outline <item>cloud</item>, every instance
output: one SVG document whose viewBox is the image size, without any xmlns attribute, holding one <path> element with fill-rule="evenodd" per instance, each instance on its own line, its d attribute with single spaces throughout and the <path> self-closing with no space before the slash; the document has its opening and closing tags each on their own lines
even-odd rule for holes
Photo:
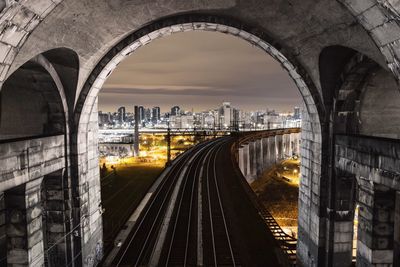
<svg viewBox="0 0 400 267">
<path fill-rule="evenodd" d="M 120 96 L 132 99 L 137 103 L 165 103 L 165 99 L 172 99 L 176 103 L 188 101 L 195 106 L 207 106 L 209 102 L 215 99 L 234 99 L 239 102 L 246 103 L 246 108 L 259 107 L 264 102 L 273 105 L 293 103 L 301 102 L 299 92 L 289 76 L 275 60 L 263 51 L 236 37 L 214 32 L 187 32 L 175 34 L 156 40 L 136 51 L 118 66 L 106 82 L 100 93 L 100 111 L 104 107 L 112 109 L 120 105 L 123 100 Z M 194 96 L 197 101 L 191 101 Z"/>
</svg>

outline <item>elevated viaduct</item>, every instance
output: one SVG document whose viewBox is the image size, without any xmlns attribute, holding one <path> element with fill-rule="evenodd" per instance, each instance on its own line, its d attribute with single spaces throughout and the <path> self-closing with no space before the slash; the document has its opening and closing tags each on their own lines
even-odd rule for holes
<svg viewBox="0 0 400 267">
<path fill-rule="evenodd" d="M 11 266 L 41 266 L 53 262 L 59 265 L 94 266 L 102 259 L 102 229 L 97 140 L 97 96 L 105 80 L 123 59 L 153 40 L 177 32 L 202 30 L 219 32 L 234 35 L 265 51 L 279 61 L 293 79 L 304 99 L 304 109 L 301 138 L 301 179 L 299 205 L 299 235 L 296 260 L 300 266 L 349 266 L 351 262 L 353 228 L 351 224 L 356 205 L 360 206 L 357 249 L 357 266 L 392 266 L 399 259 L 400 227 L 399 169 L 400 97 L 399 91 L 400 67 L 400 28 L 399 21 L 400 3 L 396 0 L 306 0 L 300 1 L 262 0 L 242 1 L 238 0 L 204 1 L 190 0 L 149 1 L 105 0 L 0 0 L 0 80 L 1 84 L 0 127 L 0 259 Z"/>
</svg>

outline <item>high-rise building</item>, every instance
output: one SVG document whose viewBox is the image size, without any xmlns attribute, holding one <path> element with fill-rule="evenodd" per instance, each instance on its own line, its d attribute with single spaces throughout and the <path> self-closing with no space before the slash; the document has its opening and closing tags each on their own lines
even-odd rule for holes
<svg viewBox="0 0 400 267">
<path fill-rule="evenodd" d="M 229 102 L 223 102 L 223 104 L 221 108 L 220 109 L 220 119 L 221 127 L 224 128 L 228 128 L 231 126 L 232 122 L 232 114 L 231 103 Z"/>
<path fill-rule="evenodd" d="M 171 115 L 175 116 L 178 115 L 179 115 L 180 111 L 180 107 L 179 106 L 175 106 L 171 108 Z"/>
<path fill-rule="evenodd" d="M 233 108 L 232 111 L 232 121 L 231 125 L 235 130 L 239 130 L 240 124 L 239 126 L 240 120 L 240 110 L 235 108 Z"/>
<path fill-rule="evenodd" d="M 145 110 L 143 106 L 138 106 L 139 120 L 140 124 L 143 124 L 145 120 Z"/>
<path fill-rule="evenodd" d="M 153 124 L 157 124 L 157 123 L 160 119 L 160 107 L 153 107 L 152 110 L 152 114 L 151 119 L 152 117 L 152 122 Z"/>
<path fill-rule="evenodd" d="M 120 124 L 123 124 L 125 122 L 126 118 L 126 111 L 125 106 L 124 108 L 123 106 L 119 108 L 118 111 L 118 120 Z"/>
<path fill-rule="evenodd" d="M 144 111 L 144 122 L 149 122 L 151 121 L 151 117 L 152 113 L 150 108 L 145 108 Z"/>
</svg>

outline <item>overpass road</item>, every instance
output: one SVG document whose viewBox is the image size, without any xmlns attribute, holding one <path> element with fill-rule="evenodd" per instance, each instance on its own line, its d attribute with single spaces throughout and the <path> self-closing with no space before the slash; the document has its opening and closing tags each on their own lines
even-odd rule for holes
<svg viewBox="0 0 400 267">
<path fill-rule="evenodd" d="M 242 177 L 231 155 L 231 147 L 235 139 L 234 137 L 223 137 L 199 144 L 177 158 L 167 173 L 141 213 L 126 240 L 121 246 L 112 264 L 114 266 L 279 266 L 284 265 L 284 259 L 277 243 L 248 196 L 242 184 Z"/>
</svg>

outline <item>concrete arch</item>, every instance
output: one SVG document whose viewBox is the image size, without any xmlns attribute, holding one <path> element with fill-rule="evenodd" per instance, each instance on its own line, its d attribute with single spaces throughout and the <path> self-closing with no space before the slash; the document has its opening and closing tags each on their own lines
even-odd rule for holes
<svg viewBox="0 0 400 267">
<path fill-rule="evenodd" d="M 2 117 L 0 126 L 2 139 L 51 135 L 65 133 L 68 117 L 66 117 L 67 108 L 63 86 L 56 72 L 49 61 L 43 55 L 38 55 L 24 65 L 10 76 L 4 83 L 1 92 L 2 100 L 1 111 Z M 17 118 L 14 116 L 21 116 Z"/>
<path fill-rule="evenodd" d="M 155 39 L 177 32 L 202 30 L 219 32 L 236 36 L 263 50 L 277 60 L 292 78 L 297 85 L 304 99 L 306 111 L 303 138 L 302 160 L 307 162 L 303 164 L 304 184 L 309 184 L 310 179 L 319 182 L 321 158 L 316 155 L 321 155 L 321 124 L 319 118 L 324 116 L 325 111 L 316 88 L 306 72 L 294 58 L 290 59 L 286 58 L 283 53 L 273 46 L 268 41 L 279 47 L 272 39 L 255 29 L 230 19 L 207 15 L 196 15 L 192 14 L 169 18 L 155 22 L 133 33 L 117 44 L 104 56 L 87 80 L 82 90 L 75 109 L 75 131 L 72 139 L 75 167 L 72 163 L 73 175 L 81 178 L 80 184 L 84 181 L 91 181 L 94 185 L 95 191 L 100 191 L 100 185 L 98 180 L 99 172 L 98 167 L 97 142 L 95 138 L 98 126 L 97 119 L 97 96 L 106 79 L 122 60 L 139 48 Z M 91 199 L 91 203 L 83 202 L 79 205 L 89 206 L 88 211 L 95 214 L 90 221 L 97 221 L 100 226 L 102 217 L 94 212 L 100 204 L 100 198 L 94 201 L 95 196 L 89 196 L 90 192 L 85 192 L 86 197 L 80 196 L 81 199 Z M 92 240 L 99 240 L 99 233 L 89 236 L 90 233 L 97 225 L 86 225 L 83 230 L 84 237 L 90 245 L 82 246 L 88 249 L 96 245 Z M 310 191 L 304 194 L 303 200 L 307 196 L 320 195 L 319 189 L 315 192 L 310 192 L 315 189 L 308 186 L 304 189 Z M 309 233 L 312 224 L 304 222 L 304 229 Z M 303 205 L 302 209 L 310 209 Z M 92 252 L 87 251 L 86 255 Z"/>
<path fill-rule="evenodd" d="M 367 91 L 373 90 L 373 84 L 385 77 L 395 77 L 398 81 L 400 76 L 399 43 L 400 31 L 398 23 L 399 6 L 390 0 L 355 0 L 283 2 L 274 0 L 245 2 L 228 0 L 224 1 L 164 1 L 140 1 L 136 2 L 122 1 L 89 1 L 59 0 L 19 1 L 7 0 L 0 3 L 0 24 L 2 28 L 0 36 L 0 82 L 3 82 L 25 62 L 37 54 L 62 45 L 77 51 L 82 64 L 79 68 L 79 80 L 75 86 L 72 82 L 66 90 L 67 73 L 62 73 L 55 67 L 66 92 L 67 103 L 69 107 L 72 135 L 71 157 L 73 162 L 72 175 L 76 177 L 83 173 L 82 180 L 74 179 L 75 198 L 82 202 L 75 205 L 84 216 L 95 214 L 85 218 L 83 241 L 85 245 L 84 258 L 89 255 L 94 259 L 93 252 L 97 241 L 101 241 L 101 236 L 96 230 L 96 226 L 101 224 L 97 210 L 96 194 L 100 194 L 98 184 L 91 187 L 91 178 L 97 175 L 94 169 L 97 165 L 94 140 L 96 119 L 94 115 L 95 109 L 83 109 L 85 101 L 95 104 L 96 99 L 85 89 L 76 104 L 81 87 L 89 85 L 89 90 L 103 67 L 96 70 L 95 66 L 110 47 L 124 37 L 127 32 L 107 35 L 104 39 L 94 33 L 102 26 L 107 30 L 118 25 L 110 17 L 118 15 L 117 9 L 129 9 L 123 17 L 122 24 L 133 20 L 130 16 L 139 18 L 128 25 L 133 30 L 148 24 L 150 29 L 154 19 L 175 14 L 203 11 L 208 14 L 228 15 L 248 22 L 261 28 L 279 41 L 279 45 L 265 37 L 271 44 L 286 55 L 291 62 L 300 62 L 299 66 L 293 63 L 309 88 L 314 94 L 304 95 L 306 99 L 321 99 L 314 105 L 308 105 L 309 110 L 304 119 L 303 139 L 310 141 L 303 144 L 302 153 L 306 160 L 302 172 L 305 179 L 300 198 L 304 205 L 300 207 L 300 214 L 304 215 L 299 221 L 301 239 L 299 243 L 299 261 L 306 265 L 319 264 L 324 261 L 325 241 L 326 192 L 329 190 L 326 181 L 328 170 L 321 171 L 321 159 L 327 164 L 331 147 L 328 140 L 332 137 L 329 127 L 330 111 L 328 106 L 334 104 L 328 93 L 324 95 L 313 88 L 321 89 L 319 83 L 319 72 L 316 64 L 321 47 L 336 44 L 357 48 L 382 66 L 386 64 L 392 73 L 382 72 L 372 79 Z M 111 14 L 107 18 L 110 25 L 101 25 L 101 19 L 93 22 L 95 16 L 87 18 L 88 13 L 98 11 L 102 14 Z M 84 41 L 69 41 L 70 36 L 61 31 L 67 29 L 66 25 L 74 26 L 79 39 Z M 245 31 L 252 33 L 261 39 L 254 27 Z M 83 127 L 78 127 L 81 120 L 89 123 Z M 84 50 L 86 43 L 93 49 Z M 77 222 L 83 221 L 77 212 Z M 357 34 L 356 41 L 352 41 L 353 34 Z M 79 12 L 82 5 L 88 9 Z M 88 203 L 93 200 L 95 204 L 89 207 Z M 89 78 L 86 84 L 90 72 L 96 74 Z M 364 98 L 374 99 L 367 94 Z M 77 147 L 87 147 L 81 151 Z M 373 134 L 370 130 L 363 133 Z M 149 33 L 143 32 L 142 37 Z M 77 71 L 73 75 L 78 76 Z"/>
<path fill-rule="evenodd" d="M 35 1 L 22 1 L 7 0 L 2 2 L 0 16 L 1 20 L 7 22 L 1 34 L 0 53 L 0 81 L 4 81 L 15 68 L 10 69 L 16 57 L 26 41 L 31 32 L 54 11 L 55 8 L 61 4 L 65 5 L 69 0 L 54 0 L 50 1 L 44 0 L 39 2 Z M 399 46 L 396 41 L 400 36 L 400 31 L 394 18 L 398 17 L 399 11 L 399 7 L 388 0 L 382 1 L 370 0 L 372 1 L 354 0 L 336 0 L 344 5 L 365 29 L 370 35 L 386 60 L 388 67 L 392 70 L 397 80 L 399 76 Z"/>
<path fill-rule="evenodd" d="M 326 104 L 331 106 L 335 134 L 359 134 L 373 136 L 378 136 L 392 138 L 398 138 L 398 126 L 400 123 L 395 115 L 399 110 L 400 97 L 398 86 L 389 71 L 383 68 L 376 62 L 359 52 L 349 48 L 341 46 L 331 46 L 323 49 L 320 56 L 319 68 L 320 70 L 320 81 Z"/>
<path fill-rule="evenodd" d="M 400 15 L 400 5 L 395 1 L 386 0 L 380 1 L 347 0 L 346 0 L 337 0 L 345 5 L 357 20 L 364 28 L 372 38 L 384 57 L 389 68 L 398 82 L 400 79 L 400 46 L 399 42 L 400 36 L 400 26 L 398 22 L 398 19 Z"/>
</svg>

